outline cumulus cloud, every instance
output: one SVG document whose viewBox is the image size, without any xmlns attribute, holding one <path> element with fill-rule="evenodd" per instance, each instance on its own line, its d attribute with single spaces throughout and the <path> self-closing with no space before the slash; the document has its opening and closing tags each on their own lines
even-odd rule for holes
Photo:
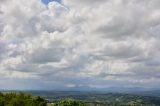
<svg viewBox="0 0 160 106">
<path fill-rule="evenodd" d="M 160 86 L 156 83 L 160 82 L 159 76 L 160 56 L 159 57 L 160 48 L 158 47 L 160 38 L 159 35 L 160 20 L 159 22 L 160 15 L 159 0 L 153 0 L 148 1 L 144 0 L 64 0 L 63 2 L 59 3 L 55 1 L 51 2 L 46 6 L 39 0 L 25 1 L 27 0 L 1 0 L 0 3 L 0 78 L 1 89 L 18 89 L 16 88 L 25 89 L 53 89 L 64 88 L 87 89 L 91 89 L 113 87 L 142 87 L 146 88 L 154 86 L 156 88 L 160 88 Z M 2 82 L 10 83 L 10 86 L 9 86 Z"/>
</svg>

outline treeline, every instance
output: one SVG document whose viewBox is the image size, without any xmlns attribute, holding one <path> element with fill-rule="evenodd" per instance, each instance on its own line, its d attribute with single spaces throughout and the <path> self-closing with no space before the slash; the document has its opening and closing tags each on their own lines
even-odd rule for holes
<svg viewBox="0 0 160 106">
<path fill-rule="evenodd" d="M 71 99 L 66 99 L 58 101 L 55 103 L 54 104 L 50 103 L 47 104 L 46 100 L 45 99 L 45 98 L 38 96 L 33 96 L 29 94 L 23 93 L 1 93 L 0 91 L 0 106 L 90 106 L 80 101 Z"/>
<path fill-rule="evenodd" d="M 21 93 L 0 93 L 0 106 L 47 106 L 47 104 L 44 98 L 42 97 L 37 96 L 33 96 L 29 94 Z"/>
<path fill-rule="evenodd" d="M 61 100 L 56 103 L 53 105 L 50 106 L 90 106 L 85 103 L 77 100 L 69 99 L 63 99 L 65 100 Z"/>
<path fill-rule="evenodd" d="M 157 99 L 150 97 L 150 99 L 146 98 L 148 99 L 142 100 L 144 99 L 137 96 L 138 97 L 135 97 L 131 95 L 124 95 L 126 96 L 120 95 L 122 96 L 114 95 L 110 95 L 109 97 L 105 95 L 98 97 L 98 95 L 92 96 L 88 99 L 80 101 L 72 99 L 64 99 L 56 101 L 50 102 L 47 103 L 47 99 L 46 101 L 45 98 L 38 96 L 33 96 L 29 94 L 23 93 L 1 93 L 0 91 L 0 106 L 159 106 L 159 101 L 160 99 L 158 97 Z M 94 98 L 92 101 L 91 98 L 94 97 Z M 110 100 L 108 99 L 111 98 Z"/>
</svg>

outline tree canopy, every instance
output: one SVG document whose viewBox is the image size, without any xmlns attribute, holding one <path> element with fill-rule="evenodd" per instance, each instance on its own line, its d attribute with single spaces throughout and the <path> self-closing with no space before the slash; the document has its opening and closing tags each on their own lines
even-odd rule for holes
<svg viewBox="0 0 160 106">
<path fill-rule="evenodd" d="M 29 94 L 21 93 L 0 93 L 0 106 L 47 106 L 47 104 L 44 98 L 42 97 L 37 96 L 33 96 Z"/>
<path fill-rule="evenodd" d="M 59 102 L 54 105 L 55 106 L 88 106 L 88 105 L 80 101 L 75 100 L 71 99 L 63 99 L 65 100 L 60 100 Z"/>
</svg>

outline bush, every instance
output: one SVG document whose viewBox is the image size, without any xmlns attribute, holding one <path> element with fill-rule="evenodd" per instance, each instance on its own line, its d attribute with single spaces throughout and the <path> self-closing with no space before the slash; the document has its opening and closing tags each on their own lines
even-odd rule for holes
<svg viewBox="0 0 160 106">
<path fill-rule="evenodd" d="M 29 95 L 31 94 L 19 93 L 5 93 L 7 94 L 0 93 L 0 106 L 47 106 L 47 104 L 44 98 L 37 96 L 39 97 L 33 96 Z"/>
<path fill-rule="evenodd" d="M 62 100 L 55 104 L 54 106 L 88 106 L 88 105 L 80 101 L 69 99 L 64 99 L 66 100 Z"/>
</svg>

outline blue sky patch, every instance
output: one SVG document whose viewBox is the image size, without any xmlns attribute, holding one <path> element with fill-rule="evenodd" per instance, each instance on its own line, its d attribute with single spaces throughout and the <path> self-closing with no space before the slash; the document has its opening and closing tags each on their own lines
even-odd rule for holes
<svg viewBox="0 0 160 106">
<path fill-rule="evenodd" d="M 44 4 L 48 5 L 49 2 L 56 1 L 61 3 L 63 1 L 61 0 L 41 0 Z"/>
</svg>

